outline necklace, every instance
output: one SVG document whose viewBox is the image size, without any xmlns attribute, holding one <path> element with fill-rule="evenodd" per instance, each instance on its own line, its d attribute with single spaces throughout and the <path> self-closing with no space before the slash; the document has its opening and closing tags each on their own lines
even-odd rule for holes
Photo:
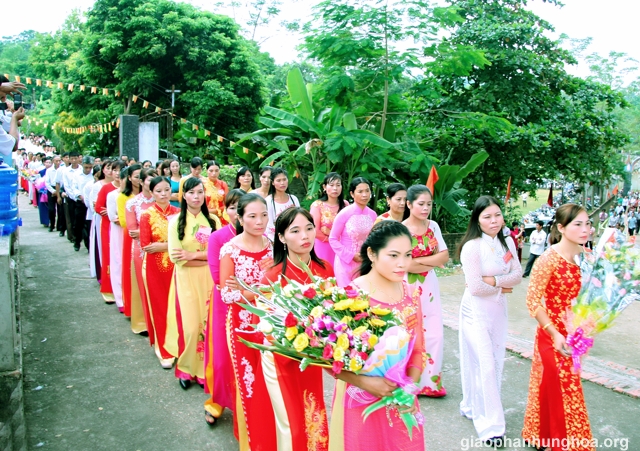
<svg viewBox="0 0 640 451">
<path fill-rule="evenodd" d="M 403 296 L 403 292 L 402 283 L 396 282 L 393 285 L 394 296 L 390 296 L 386 290 L 381 289 L 379 284 L 376 284 L 376 290 L 386 296 L 388 302 L 380 301 L 389 304 L 396 304 L 402 301 Z M 368 281 L 371 288 L 374 281 L 373 282 L 369 276 Z M 400 292 L 398 294 L 394 292 Z M 373 290 L 371 290 L 373 295 Z"/>
</svg>

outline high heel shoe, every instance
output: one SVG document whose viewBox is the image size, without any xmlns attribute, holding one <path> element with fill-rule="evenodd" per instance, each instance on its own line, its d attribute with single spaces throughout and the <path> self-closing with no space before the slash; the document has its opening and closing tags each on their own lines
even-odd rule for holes
<svg viewBox="0 0 640 451">
<path fill-rule="evenodd" d="M 191 385 L 191 381 L 189 380 L 183 379 L 179 379 L 179 382 L 180 386 L 183 390 L 187 390 Z"/>
</svg>

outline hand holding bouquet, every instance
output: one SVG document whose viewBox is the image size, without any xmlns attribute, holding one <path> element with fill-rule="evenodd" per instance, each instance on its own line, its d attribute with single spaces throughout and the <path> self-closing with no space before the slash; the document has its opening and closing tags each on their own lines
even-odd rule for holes
<svg viewBox="0 0 640 451">
<path fill-rule="evenodd" d="M 371 306 L 369 295 L 360 289 L 352 287 L 339 288 L 334 278 L 322 279 L 309 273 L 312 283 L 304 284 L 287 279 L 286 287 L 277 282 L 268 287 L 251 287 L 238 280 L 243 288 L 256 294 L 256 305 L 239 304 L 261 318 L 256 328 L 267 336 L 270 344 L 258 344 L 240 339 L 247 346 L 299 360 L 301 371 L 311 364 L 331 368 L 336 375 L 343 370 L 370 376 L 383 376 L 399 385 L 392 396 L 379 399 L 362 390 L 352 387 L 356 392 L 352 393 L 358 405 L 371 404 L 364 413 L 364 420 L 372 412 L 387 405 L 412 406 L 415 401 L 416 386 L 406 375 L 406 367 L 413 343 L 409 334 L 404 328 L 398 312 L 388 309 Z M 404 414 L 402 418 L 409 432 L 420 423 L 421 415 Z"/>
<path fill-rule="evenodd" d="M 585 255 L 582 266 L 583 279 L 581 289 L 572 308 L 566 312 L 565 321 L 567 332 L 567 344 L 573 348 L 572 354 L 574 369 L 578 373 L 581 369 L 581 357 L 586 354 L 593 345 L 593 337 L 611 326 L 618 315 L 635 300 L 640 300 L 640 249 L 634 247 L 634 242 L 625 240 L 625 235 L 613 231 L 609 237 L 604 236 L 604 246 L 599 245 L 594 253 Z"/>
</svg>

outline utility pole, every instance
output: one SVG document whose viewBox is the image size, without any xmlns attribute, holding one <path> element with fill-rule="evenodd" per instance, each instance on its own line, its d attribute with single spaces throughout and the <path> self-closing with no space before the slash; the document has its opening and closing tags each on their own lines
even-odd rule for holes
<svg viewBox="0 0 640 451">
<path fill-rule="evenodd" d="M 168 151 L 172 153 L 173 151 L 173 115 L 175 103 L 175 93 L 180 93 L 180 90 L 175 90 L 175 85 L 172 85 L 172 90 L 164 90 L 171 93 L 171 111 L 168 116 L 167 125 L 167 143 Z"/>
</svg>

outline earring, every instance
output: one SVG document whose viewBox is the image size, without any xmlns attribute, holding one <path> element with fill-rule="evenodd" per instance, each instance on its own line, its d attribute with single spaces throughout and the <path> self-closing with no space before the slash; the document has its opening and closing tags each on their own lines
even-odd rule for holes
<svg viewBox="0 0 640 451">
<path fill-rule="evenodd" d="M 283 243 L 284 249 L 286 252 L 287 247 L 286 243 Z"/>
</svg>

